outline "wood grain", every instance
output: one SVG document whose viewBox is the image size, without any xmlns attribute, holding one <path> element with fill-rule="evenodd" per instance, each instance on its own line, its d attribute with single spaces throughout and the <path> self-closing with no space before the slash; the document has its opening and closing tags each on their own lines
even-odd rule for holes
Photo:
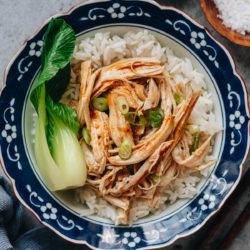
<svg viewBox="0 0 250 250">
<path fill-rule="evenodd" d="M 242 35 L 238 33 L 233 31 L 222 24 L 222 20 L 221 20 L 217 17 L 218 13 L 218 10 L 212 0 L 200 0 L 201 7 L 208 21 L 217 32 L 229 40 L 236 44 L 248 47 L 250 47 L 250 34 L 244 35 Z"/>
<path fill-rule="evenodd" d="M 236 188 L 227 200 L 223 206 L 216 215 L 216 217 L 213 221 L 213 223 L 207 230 L 205 236 L 197 247 L 196 249 L 199 250 L 203 250 L 205 246 L 206 246 L 210 239 L 215 233 L 218 228 L 224 220 L 233 207 L 236 205 L 241 196 L 247 189 L 250 185 L 250 168 L 249 168 Z"/>
</svg>

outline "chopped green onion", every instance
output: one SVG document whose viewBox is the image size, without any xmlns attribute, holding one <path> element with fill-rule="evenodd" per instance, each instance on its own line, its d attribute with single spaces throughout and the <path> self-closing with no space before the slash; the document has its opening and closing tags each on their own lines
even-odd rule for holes
<svg viewBox="0 0 250 250">
<path fill-rule="evenodd" d="M 183 96 L 178 92 L 173 92 L 173 95 L 175 100 L 178 106 L 180 103 L 183 103 L 181 102 L 185 100 Z"/>
<path fill-rule="evenodd" d="M 157 181 L 162 177 L 155 174 L 157 173 L 152 173 L 154 174 L 150 174 L 150 176 L 155 182 L 159 182 Z"/>
<path fill-rule="evenodd" d="M 160 125 L 164 117 L 164 113 L 163 111 L 160 107 L 156 107 L 158 108 L 154 111 L 149 111 L 149 116 L 148 114 L 151 123 L 150 125 L 154 128 L 158 128 Z"/>
<path fill-rule="evenodd" d="M 125 114 L 125 118 L 130 124 L 135 125 L 150 125 L 150 124 L 146 119 L 144 116 L 139 116 L 140 122 L 141 123 L 137 123 L 133 122 L 131 118 L 130 119 L 130 115 L 134 115 L 138 116 L 138 113 L 136 112 L 127 112 L 129 113 Z"/>
<path fill-rule="evenodd" d="M 149 119 L 154 122 L 158 122 L 163 120 L 163 116 L 160 112 L 156 111 L 149 111 Z"/>
<path fill-rule="evenodd" d="M 193 141 L 192 142 L 190 153 L 192 156 L 192 153 L 198 149 L 199 145 L 199 133 L 197 132 L 194 137 Z"/>
<path fill-rule="evenodd" d="M 142 116 L 139 116 L 141 126 L 142 125 L 150 125 L 150 121 L 146 121 L 148 120 L 144 117 L 146 116 L 140 115 Z"/>
<path fill-rule="evenodd" d="M 197 132 L 195 136 L 196 141 L 196 145 L 195 150 L 197 150 L 199 146 L 199 133 Z"/>
<path fill-rule="evenodd" d="M 199 133 L 199 126 L 195 125 L 186 125 L 185 129 L 186 127 L 186 131 L 187 129 L 192 135 L 197 133 L 198 131 Z"/>
<path fill-rule="evenodd" d="M 120 145 L 118 153 L 120 157 L 120 158 L 125 160 L 130 158 L 132 151 L 132 146 L 130 142 L 129 141 L 125 141 Z"/>
<path fill-rule="evenodd" d="M 93 107 L 98 110 L 101 111 L 105 111 L 109 109 L 107 99 L 103 97 L 100 97 L 93 100 Z"/>
<path fill-rule="evenodd" d="M 122 114 L 127 114 L 129 111 L 129 106 L 127 100 L 123 97 L 121 96 L 117 98 L 117 103 L 118 107 Z"/>
<path fill-rule="evenodd" d="M 153 128 L 158 128 L 160 125 L 162 121 L 154 122 L 152 120 L 151 125 Z"/>
<path fill-rule="evenodd" d="M 159 105 L 156 110 L 158 112 L 164 117 L 164 113 L 162 109 L 161 109 Z"/>
<path fill-rule="evenodd" d="M 125 115 L 126 122 L 127 120 L 130 124 L 135 125 L 140 125 L 135 123 L 134 123 L 130 117 L 130 115 L 137 115 L 138 117 L 138 113 L 136 112 L 129 112 L 126 114 Z"/>
<path fill-rule="evenodd" d="M 89 132 L 86 126 L 85 125 L 82 129 L 82 134 L 85 141 L 88 145 L 90 145 L 91 139 L 90 134 L 89 136 Z"/>
<path fill-rule="evenodd" d="M 135 174 L 134 173 L 133 169 L 133 165 L 128 165 L 127 168 L 131 175 Z"/>
<path fill-rule="evenodd" d="M 191 156 L 194 151 L 195 139 L 193 139 L 190 151 L 190 154 Z"/>
</svg>

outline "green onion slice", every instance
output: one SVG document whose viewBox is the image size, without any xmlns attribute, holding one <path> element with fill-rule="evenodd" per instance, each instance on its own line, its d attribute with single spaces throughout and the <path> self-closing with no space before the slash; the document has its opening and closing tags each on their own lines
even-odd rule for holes
<svg viewBox="0 0 250 250">
<path fill-rule="evenodd" d="M 164 113 L 162 109 L 158 106 L 156 110 L 154 111 L 149 111 L 149 115 L 148 115 L 151 122 L 150 126 L 151 125 L 154 128 L 158 128 L 160 125 L 164 117 Z"/>
<path fill-rule="evenodd" d="M 156 110 L 158 112 L 164 117 L 164 113 L 162 109 L 158 106 Z"/>
<path fill-rule="evenodd" d="M 152 173 L 154 174 L 150 174 L 150 177 L 156 182 L 158 182 L 161 177 L 161 176 L 156 175 L 156 173 Z"/>
<path fill-rule="evenodd" d="M 163 120 L 163 116 L 160 112 L 156 111 L 149 111 L 149 119 L 154 122 L 158 122 Z"/>
<path fill-rule="evenodd" d="M 117 103 L 118 107 L 122 114 L 127 114 L 129 111 L 129 106 L 127 100 L 123 97 L 121 96 L 117 98 Z"/>
<path fill-rule="evenodd" d="M 194 151 L 195 141 L 195 139 L 193 139 L 190 151 L 190 154 L 191 156 Z"/>
<path fill-rule="evenodd" d="M 139 117 L 141 126 L 142 125 L 150 125 L 150 121 L 149 121 L 145 118 L 146 117 L 142 115 L 140 116 Z"/>
<path fill-rule="evenodd" d="M 199 145 L 199 133 L 197 132 L 194 137 L 193 141 L 192 142 L 190 153 L 192 156 L 192 153 L 196 151 L 198 149 Z"/>
<path fill-rule="evenodd" d="M 82 129 L 82 134 L 85 141 L 88 145 L 90 145 L 91 139 L 90 134 L 89 136 L 89 132 L 86 126 L 86 124 Z"/>
<path fill-rule="evenodd" d="M 154 122 L 152 120 L 151 125 L 153 128 L 158 128 L 160 125 L 162 121 Z"/>
<path fill-rule="evenodd" d="M 137 123 L 133 122 L 131 118 L 130 119 L 130 115 L 134 115 L 138 116 L 138 113 L 136 112 L 127 112 L 129 113 L 125 114 L 125 118 L 130 124 L 135 125 L 150 125 L 150 124 L 146 119 L 144 116 L 139 116 L 140 122 L 141 123 Z"/>
<path fill-rule="evenodd" d="M 199 146 L 199 133 L 197 132 L 195 136 L 196 144 L 195 150 L 197 150 Z"/>
<path fill-rule="evenodd" d="M 133 169 L 133 165 L 128 165 L 127 168 L 131 175 L 135 174 L 134 173 Z"/>
<path fill-rule="evenodd" d="M 96 98 L 92 101 L 94 102 L 92 103 L 94 108 L 100 111 L 105 111 L 109 109 L 107 99 L 103 97 L 98 97 L 100 98 Z"/>
<path fill-rule="evenodd" d="M 134 123 L 131 118 L 130 115 L 137 115 L 138 117 L 138 113 L 136 112 L 127 112 L 129 113 L 125 114 L 125 118 L 130 124 L 135 125 L 140 125 L 135 123 Z"/>
<path fill-rule="evenodd" d="M 178 106 L 180 103 L 183 103 L 181 102 L 185 100 L 183 96 L 178 92 L 173 92 L 173 95 L 175 100 Z"/>
<path fill-rule="evenodd" d="M 198 131 L 199 133 L 199 126 L 195 125 L 186 125 L 185 129 L 186 127 L 186 131 L 187 129 L 192 135 L 197 133 Z"/>
<path fill-rule="evenodd" d="M 130 142 L 129 141 L 125 141 L 120 145 L 118 153 L 120 157 L 120 158 L 125 160 L 130 158 L 132 151 L 132 146 Z"/>
</svg>

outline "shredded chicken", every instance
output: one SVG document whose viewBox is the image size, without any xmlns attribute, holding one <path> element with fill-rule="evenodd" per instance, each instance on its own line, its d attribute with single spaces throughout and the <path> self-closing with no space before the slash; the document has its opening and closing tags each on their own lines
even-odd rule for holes
<svg viewBox="0 0 250 250">
<path fill-rule="evenodd" d="M 93 87 L 97 76 L 101 73 L 101 69 L 97 70 L 94 74 L 91 75 L 91 71 L 90 67 L 91 65 L 91 61 L 86 61 L 81 64 L 81 83 L 80 92 L 79 103 L 77 112 L 78 120 L 81 128 L 86 122 L 87 128 L 90 131 L 91 122 L 89 106 L 90 99 L 92 92 Z"/>
<path fill-rule="evenodd" d="M 181 165 L 188 167 L 192 169 L 199 169 L 203 162 L 205 158 L 208 154 L 210 150 L 210 144 L 211 136 L 194 152 L 190 156 L 190 149 L 188 145 L 187 136 L 184 134 L 179 142 L 174 149 L 172 153 L 172 156 L 175 162 Z M 213 164 L 215 163 L 213 160 Z"/>
<path fill-rule="evenodd" d="M 129 80 L 137 79 L 143 76 L 156 78 L 158 77 L 162 77 L 163 69 L 164 68 L 160 65 L 160 61 L 156 58 L 152 57 L 153 58 L 134 58 L 128 59 L 114 63 L 107 67 L 103 68 L 101 73 L 95 84 L 92 94 L 92 98 L 95 98 L 107 90 L 126 83 L 130 84 Z"/>
<path fill-rule="evenodd" d="M 101 166 L 101 168 L 103 168 L 102 163 L 105 167 L 106 163 L 106 160 L 108 155 L 109 143 L 109 128 L 108 115 L 103 112 L 93 109 L 90 114 L 91 114 L 91 134 L 90 132 L 91 138 L 91 145 L 93 149 L 93 154 L 95 158 L 95 159 Z"/>
<path fill-rule="evenodd" d="M 109 195 L 103 195 L 104 198 L 108 201 L 116 206 L 121 208 L 125 210 L 129 210 L 129 208 L 130 202 L 128 198 L 124 197 L 120 197 L 118 198 L 108 194 Z M 97 188 L 91 187 L 94 191 L 100 194 L 100 193 Z"/>
<path fill-rule="evenodd" d="M 121 209 L 120 207 L 119 212 L 116 219 L 121 221 L 121 223 L 125 225 L 128 224 L 129 216 L 129 209 L 126 210 L 122 208 Z"/>
<path fill-rule="evenodd" d="M 81 63 L 80 78 L 81 85 L 80 90 L 79 103 L 77 113 L 78 118 L 78 122 L 79 122 L 81 127 L 85 124 L 86 120 L 86 115 L 88 115 L 89 117 L 88 98 L 88 94 L 91 95 L 92 89 L 90 90 L 87 89 L 92 87 L 89 86 L 89 81 L 92 73 L 91 66 L 91 61 L 86 61 Z"/>
<path fill-rule="evenodd" d="M 88 168 L 88 174 L 91 175 L 97 175 L 103 173 L 103 172 L 105 168 L 105 164 L 106 160 L 104 157 L 100 164 L 96 162 L 95 158 L 92 152 L 91 153 L 91 148 L 87 145 L 85 141 L 82 139 L 80 142 L 81 147 L 84 155 L 85 157 L 86 164 Z"/>
<path fill-rule="evenodd" d="M 112 156 L 108 158 L 109 162 L 114 165 L 125 165 L 134 164 L 142 161 L 149 157 L 160 145 L 160 144 L 166 140 L 172 131 L 173 125 L 173 119 L 170 109 L 167 114 L 165 116 L 160 129 L 155 133 L 155 135 L 150 138 L 142 143 L 137 145 L 137 147 L 132 153 L 130 158 L 126 160 L 121 159 L 119 156 Z"/>
<path fill-rule="evenodd" d="M 68 105 L 66 105 L 70 107 L 76 112 L 77 112 L 79 104 L 79 102 L 75 100 L 72 99 Z"/>
<path fill-rule="evenodd" d="M 164 142 L 145 162 L 135 174 L 130 176 L 131 177 L 124 178 L 122 182 L 116 184 L 116 189 L 120 191 L 124 192 L 130 189 L 139 184 L 141 180 L 148 176 L 151 172 L 151 169 L 157 164 L 161 157 L 164 152 L 172 145 L 174 141 L 170 141 L 168 142 Z"/>
<path fill-rule="evenodd" d="M 149 81 L 149 86 L 148 95 L 144 103 L 143 109 L 146 110 L 148 110 L 157 107 L 158 104 L 160 99 L 160 92 L 156 84 L 156 83 L 153 78 L 150 78 Z"/>
<path fill-rule="evenodd" d="M 155 57 L 149 58 L 132 58 L 116 62 L 106 67 L 99 69 L 92 73 L 91 61 L 81 62 L 80 77 L 81 84 L 79 102 L 72 100 L 69 105 L 76 111 L 81 128 L 85 122 L 91 138 L 90 147 L 81 136 L 81 131 L 78 135 L 88 168 L 87 185 L 113 205 L 119 207 L 119 212 L 116 219 L 126 225 L 129 219 L 131 201 L 136 198 L 146 199 L 149 207 L 158 208 L 162 202 L 162 193 L 167 185 L 178 176 L 180 169 L 186 167 L 196 171 L 205 169 L 213 165 L 217 159 L 208 163 L 203 162 L 211 150 L 211 137 L 203 132 L 193 135 L 185 129 L 191 114 L 201 94 L 201 91 L 193 92 L 191 85 L 180 82 L 175 84 L 174 80 Z M 137 112 L 137 116 L 145 116 L 143 124 L 134 114 L 128 120 L 118 106 L 117 97 L 125 97 L 130 112 Z M 89 101 L 99 96 L 106 97 L 109 108 L 109 111 L 102 112 L 95 109 Z M 162 119 L 156 128 L 153 128 L 148 115 L 150 111 L 155 111 L 158 106 L 162 111 Z M 121 158 L 119 149 L 125 140 L 131 146 L 131 154 L 126 158 Z M 179 92 L 184 99 L 180 104 L 176 103 L 173 92 Z M 199 136 L 199 143 L 195 137 Z"/>
<path fill-rule="evenodd" d="M 116 93 L 120 96 L 124 96 L 127 101 L 129 105 L 129 107 L 134 108 L 132 109 L 138 110 L 142 107 L 143 103 L 139 98 L 133 88 L 129 85 L 122 85 L 124 86 L 119 86 L 110 91 L 112 93 Z"/>
<path fill-rule="evenodd" d="M 107 100 L 108 100 L 109 108 L 109 120 L 110 132 L 112 140 L 113 140 L 117 147 L 119 147 L 124 140 L 129 141 L 134 146 L 134 142 L 132 130 L 130 124 L 126 120 L 124 116 L 120 111 L 117 105 L 116 99 L 120 96 L 118 93 L 114 92 L 114 93 L 109 94 Z"/>
<path fill-rule="evenodd" d="M 185 91 L 185 86 L 181 81 L 176 84 L 175 85 L 176 92 L 179 92 L 185 99 L 186 89 Z"/>
<path fill-rule="evenodd" d="M 139 84 L 136 82 L 130 81 L 129 83 L 134 90 L 141 101 L 145 101 L 147 97 L 146 92 L 145 94 L 145 89 L 143 85 Z"/>
</svg>

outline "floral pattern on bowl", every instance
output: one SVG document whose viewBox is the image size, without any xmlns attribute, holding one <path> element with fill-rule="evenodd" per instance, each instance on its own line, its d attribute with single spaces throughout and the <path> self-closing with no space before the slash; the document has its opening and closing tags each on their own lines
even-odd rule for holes
<svg viewBox="0 0 250 250">
<path fill-rule="evenodd" d="M 80 217 L 66 207 L 47 190 L 42 181 L 33 171 L 25 143 L 24 129 L 25 117 L 25 109 L 29 92 L 34 81 L 36 72 L 40 70 L 41 50 L 45 33 L 48 26 L 49 18 L 35 34 L 28 39 L 7 66 L 5 73 L 5 84 L 1 92 L 0 115 L 1 162 L 5 172 L 12 182 L 15 193 L 22 203 L 35 214 L 38 219 L 65 239 L 72 242 L 86 244 L 95 249 L 152 249 L 167 246 L 180 237 L 186 236 L 202 227 L 207 220 L 220 208 L 239 182 L 242 171 L 242 165 L 247 157 L 249 145 L 249 112 L 246 87 L 242 79 L 235 70 L 234 62 L 228 51 L 211 36 L 208 30 L 181 11 L 170 7 L 162 7 L 150 0 L 140 0 L 134 1 L 116 0 L 114 1 L 89 1 L 79 4 L 66 13 L 54 16 L 63 19 L 72 26 L 78 36 L 85 32 L 103 27 L 124 26 L 124 24 L 152 30 L 160 33 L 178 43 L 191 53 L 204 64 L 208 72 L 214 80 L 220 101 L 225 127 L 220 160 L 211 176 L 199 194 L 186 205 L 169 216 L 164 216 L 159 219 L 150 221 L 146 223 L 140 223 L 133 227 L 119 226 L 97 222 Z"/>
</svg>

